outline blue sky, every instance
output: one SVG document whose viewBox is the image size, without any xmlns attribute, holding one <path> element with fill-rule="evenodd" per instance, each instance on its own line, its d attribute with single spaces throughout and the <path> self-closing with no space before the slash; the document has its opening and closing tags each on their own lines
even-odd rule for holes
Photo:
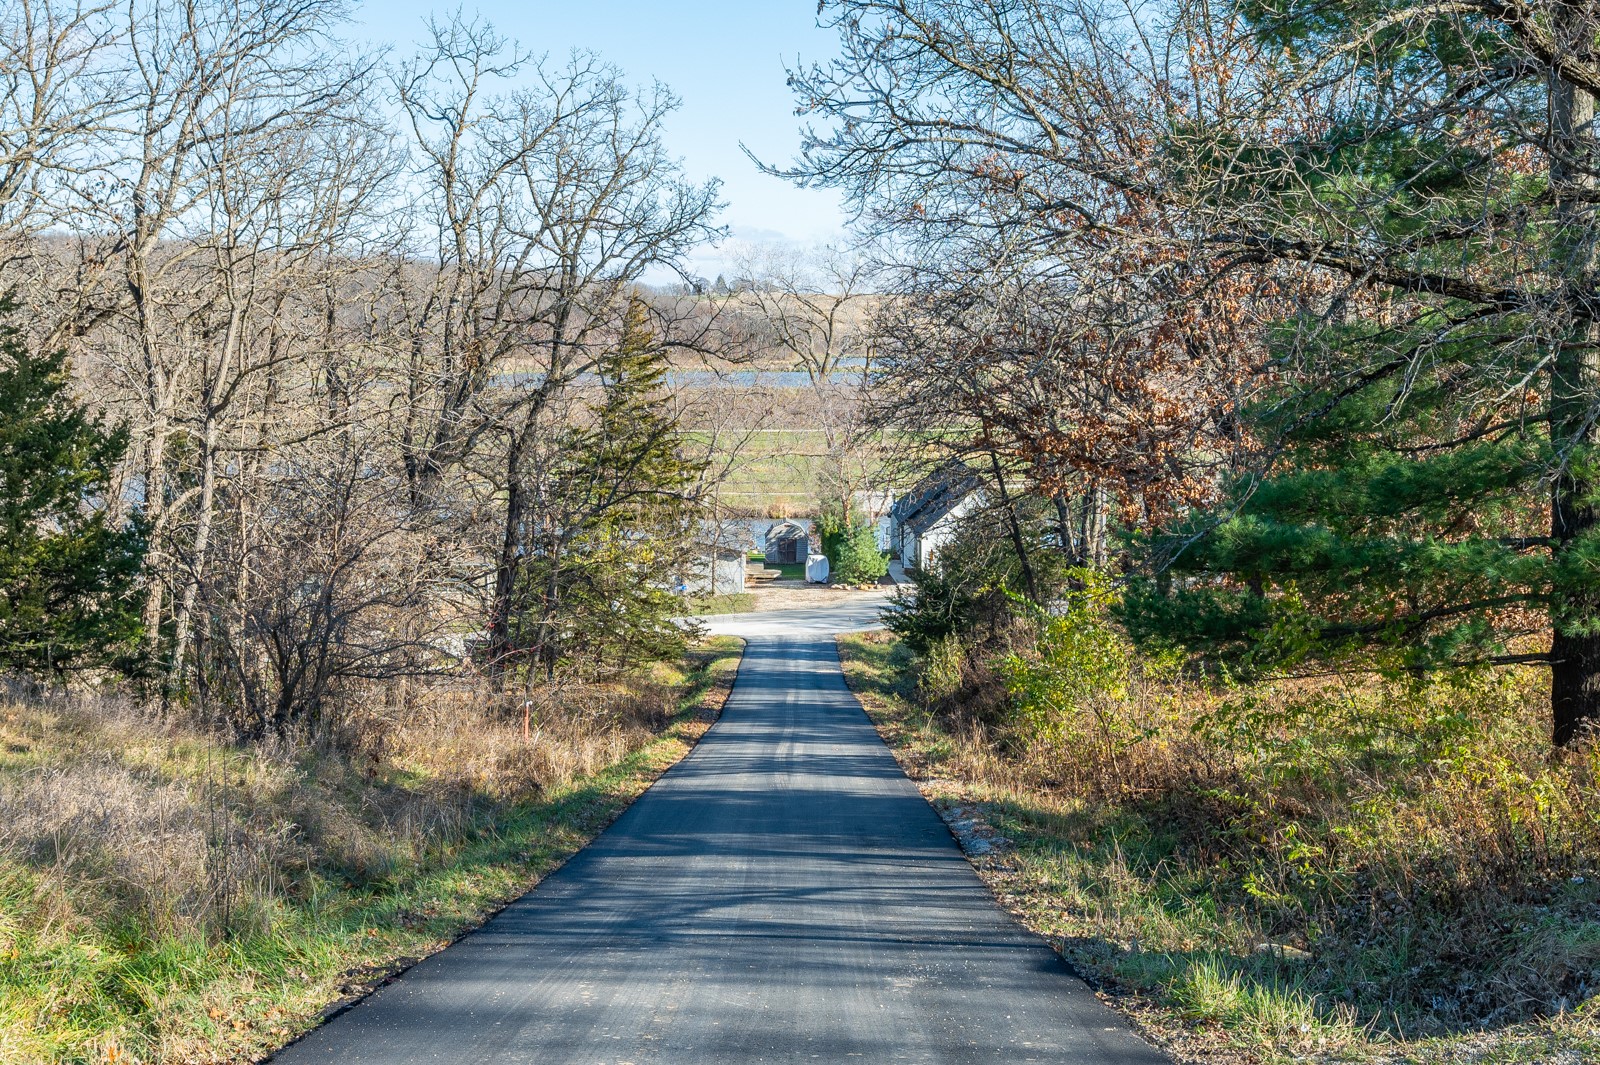
<svg viewBox="0 0 1600 1065">
<path fill-rule="evenodd" d="M 665 130 L 669 149 L 683 159 L 689 177 L 721 177 L 726 208 L 721 221 L 732 228 L 734 240 L 811 242 L 838 238 L 844 222 L 838 199 L 832 192 L 801 189 L 760 173 L 738 148 L 741 140 L 766 161 L 782 163 L 793 157 L 799 144 L 798 123 L 784 73 L 785 61 L 824 59 L 837 51 L 832 32 L 816 28 L 816 0 L 657 0 L 523 0 L 486 0 L 463 8 L 486 16 L 503 35 L 516 39 L 528 50 L 560 55 L 575 47 L 592 48 L 639 83 L 654 77 L 669 85 L 684 103 Z M 357 12 L 362 34 L 375 44 L 391 44 L 402 54 L 414 46 L 430 13 L 449 14 L 453 6 L 402 0 L 365 0 Z M 695 265 L 697 272 L 713 277 L 723 263 L 720 255 L 709 249 Z"/>
</svg>

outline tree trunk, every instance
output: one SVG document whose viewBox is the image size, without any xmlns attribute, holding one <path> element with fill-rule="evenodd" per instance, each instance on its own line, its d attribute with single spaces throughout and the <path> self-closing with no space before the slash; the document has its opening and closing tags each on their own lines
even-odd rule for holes
<svg viewBox="0 0 1600 1065">
<path fill-rule="evenodd" d="M 1556 574 L 1562 573 L 1564 556 L 1597 534 L 1594 464 L 1600 446 L 1600 428 L 1595 417 L 1600 398 L 1600 335 L 1594 303 L 1597 256 L 1594 195 L 1600 185 L 1593 173 L 1600 156 L 1596 151 L 1596 97 L 1551 75 L 1552 158 L 1550 179 L 1560 229 L 1555 250 L 1566 287 L 1569 319 L 1552 364 L 1550 422 L 1551 440 L 1565 460 L 1552 488 L 1551 526 Z M 1551 694 L 1553 742 L 1567 745 L 1600 715 L 1600 593 L 1591 580 L 1563 586 L 1559 576 L 1552 590 Z M 1567 8 L 1565 40 L 1593 41 L 1596 17 L 1584 9 Z"/>
<path fill-rule="evenodd" d="M 177 598 L 174 611 L 174 633 L 172 653 L 167 672 L 165 698 L 182 693 L 185 687 L 186 669 L 194 627 L 194 617 L 201 584 L 208 563 L 214 522 L 217 481 L 217 426 L 208 415 L 201 435 L 202 453 L 201 488 L 189 563 L 186 569 L 182 592 Z"/>
<path fill-rule="evenodd" d="M 152 662 L 159 661 L 166 602 L 168 520 L 167 446 L 171 424 L 171 409 L 168 379 L 155 345 L 155 331 L 145 297 L 147 289 L 142 257 L 130 255 L 127 283 L 135 312 L 143 363 L 144 397 L 149 434 L 144 447 L 144 515 L 149 524 L 144 566 L 145 596 L 142 611 L 144 652 Z"/>
<path fill-rule="evenodd" d="M 527 447 L 539 429 L 538 413 L 542 402 L 530 410 L 522 428 L 508 442 L 504 459 L 505 495 L 501 541 L 489 614 L 488 646 L 490 673 L 498 687 L 513 649 L 510 631 L 515 606 L 516 584 L 521 568 L 521 549 L 527 538 L 527 493 L 525 459 Z"/>
<path fill-rule="evenodd" d="M 191 647 L 196 606 L 208 564 L 215 518 L 218 478 L 218 451 L 221 435 L 220 419 L 231 387 L 237 383 L 236 370 L 242 363 L 240 348 L 243 342 L 244 310 L 236 294 L 233 276 L 225 275 L 224 288 L 233 304 L 220 346 L 217 364 L 210 372 L 201 396 L 204 414 L 199 443 L 202 469 L 199 501 L 189 563 L 186 569 L 182 591 L 175 604 L 173 649 L 166 682 L 169 693 L 182 692 L 185 687 L 187 660 Z"/>
<path fill-rule="evenodd" d="M 1052 498 L 1057 518 L 1057 533 L 1060 552 L 1075 565 L 1082 563 L 1081 547 L 1073 530 L 1070 503 L 1066 496 L 1058 494 Z"/>
<path fill-rule="evenodd" d="M 1082 498 L 1081 530 L 1079 539 L 1081 564 L 1089 568 L 1100 570 L 1105 568 L 1107 561 L 1106 541 L 1107 507 L 1106 490 L 1097 482 L 1092 482 L 1086 490 Z"/>
<path fill-rule="evenodd" d="M 143 511 L 150 528 L 145 555 L 144 571 L 145 595 L 142 612 L 144 652 L 153 662 L 159 656 L 161 644 L 161 629 L 165 608 L 163 553 L 165 549 L 166 439 L 168 429 L 164 417 L 156 416 L 151 419 L 150 434 L 144 450 L 144 490 Z"/>
<path fill-rule="evenodd" d="M 1042 599 L 1013 501 L 1007 489 L 1003 471 L 996 452 L 991 447 L 989 454 L 999 496 L 1007 521 L 1010 534 L 1017 554 L 1027 596 L 1033 603 L 1041 603 Z"/>
<path fill-rule="evenodd" d="M 1551 651 L 1552 661 L 1551 695 L 1553 719 L 1553 741 L 1563 747 L 1577 737 L 1589 723 L 1600 717 L 1600 635 L 1580 635 L 1558 629 L 1552 639 Z"/>
<path fill-rule="evenodd" d="M 490 606 L 488 643 L 491 675 L 498 679 L 502 673 L 502 666 L 511 652 L 510 625 L 518 566 L 524 508 L 522 484 L 513 460 L 508 465 L 509 478 L 507 484 L 501 547 L 495 570 L 495 582 Z"/>
</svg>

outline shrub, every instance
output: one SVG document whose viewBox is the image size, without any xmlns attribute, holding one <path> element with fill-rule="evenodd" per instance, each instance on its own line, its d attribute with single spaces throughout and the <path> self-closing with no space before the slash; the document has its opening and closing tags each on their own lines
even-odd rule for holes
<svg viewBox="0 0 1600 1065">
<path fill-rule="evenodd" d="M 917 571 L 915 596 L 902 596 L 893 601 L 885 624 L 921 655 L 945 635 L 958 634 L 972 647 L 1005 648 L 1010 640 L 1013 623 L 1026 604 L 1019 597 L 1028 587 L 1007 521 L 998 512 L 979 509 L 959 520 L 954 535 L 929 564 Z M 1053 522 L 1046 522 L 1037 501 L 1019 504 L 1035 587 L 1042 602 L 1052 601 L 1074 586 L 1074 572 L 1056 542 Z"/>
<path fill-rule="evenodd" d="M 917 573 L 915 593 L 896 593 L 885 615 L 886 626 L 919 654 L 927 654 L 936 643 L 953 635 L 977 643 L 993 639 L 1009 626 L 1016 606 L 1011 594 L 1021 588 L 1014 556 L 990 537 L 961 531 L 932 562 Z"/>
<path fill-rule="evenodd" d="M 929 647 L 922 660 L 918 691 L 924 702 L 931 704 L 954 696 L 960 692 L 964 682 L 967 656 L 965 649 L 959 637 L 952 634 L 940 638 Z"/>
<path fill-rule="evenodd" d="M 856 520 L 853 514 L 842 512 L 837 504 L 823 507 L 817 521 L 821 550 L 829 561 L 832 582 L 846 584 L 877 582 L 887 571 L 888 556 L 877 548 L 875 531 L 870 523 Z"/>
<path fill-rule="evenodd" d="M 828 555 L 832 580 L 837 583 L 852 584 L 876 582 L 887 573 L 888 557 L 878 549 L 875 531 L 871 525 L 862 522 L 833 538 L 832 552 Z"/>
<path fill-rule="evenodd" d="M 1000 659 L 999 667 L 1013 701 L 1013 720 L 1019 742 L 1025 745 L 1037 743 L 1076 749 L 1097 743 L 1110 758 L 1138 736 L 1116 704 L 1127 696 L 1132 647 L 1110 621 L 1109 612 L 1116 599 L 1105 576 L 1086 569 L 1075 572 L 1082 589 L 1068 592 L 1061 604 L 1049 611 L 1024 603 L 1032 632 L 1031 644 Z"/>
<path fill-rule="evenodd" d="M 1017 618 L 1002 641 L 935 637 L 921 654 L 918 690 L 930 727 L 915 737 L 930 776 L 969 779 L 971 791 L 990 794 L 1007 836 L 1022 841 L 1019 864 L 1033 880 L 1046 928 L 1066 941 L 1141 943 L 1127 954 L 1068 953 L 1159 997 L 1178 1010 L 1288 1054 L 1320 1040 L 1411 1039 L 1588 1013 L 1600 983 L 1600 882 L 1600 744 L 1587 744 L 1550 759 L 1536 671 L 1479 669 L 1443 675 L 1206 682 L 1169 660 L 1138 655 L 1114 621 L 1115 597 L 1103 576 L 1078 572 L 1083 588 L 1045 610 L 1008 598 Z M 995 672 L 1006 682 L 1000 730 L 991 727 Z"/>
</svg>

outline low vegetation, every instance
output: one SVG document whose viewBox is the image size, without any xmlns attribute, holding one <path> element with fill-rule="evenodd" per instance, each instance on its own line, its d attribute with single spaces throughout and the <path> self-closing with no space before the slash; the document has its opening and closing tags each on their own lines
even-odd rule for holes
<svg viewBox="0 0 1600 1065">
<path fill-rule="evenodd" d="M 239 746 L 189 727 L 162 727 L 114 697 L 62 696 L 12 689 L 0 705 L 0 910 L 0 1061 L 251 1061 L 314 1025 L 325 1010 L 360 994 L 471 928 L 565 860 L 693 744 L 720 707 L 738 662 L 740 641 L 718 637 L 698 647 L 681 669 L 662 666 L 627 682 L 538 690 L 530 703 L 457 687 L 398 687 L 343 724 L 344 736 Z"/>
<path fill-rule="evenodd" d="M 704 597 L 694 602 L 691 614 L 695 616 L 748 613 L 756 609 L 756 596 L 752 593 L 728 593 Z"/>
<path fill-rule="evenodd" d="M 1578 1062 L 1600 1053 L 1593 992 L 1600 981 L 1600 806 L 1594 787 L 1600 751 L 1587 744 L 1551 757 L 1544 688 L 1536 671 L 1463 672 L 1433 679 L 1349 679 L 1234 685 L 1183 674 L 1170 661 L 1136 653 L 1106 616 L 1110 593 L 1101 585 L 1049 615 L 1024 613 L 1001 628 L 936 639 L 921 652 L 888 632 L 841 637 L 847 675 L 906 768 L 935 802 L 977 816 L 1010 843 L 975 861 L 1001 899 L 1182 1056 L 1270 1061 L 1326 1060 Z"/>
<path fill-rule="evenodd" d="M 820 525 L 822 551 L 830 561 L 830 576 L 832 583 L 844 585 L 875 584 L 887 573 L 889 557 L 879 549 L 874 524 L 862 516 L 846 511 L 842 516 L 837 512 L 824 513 Z"/>
<path fill-rule="evenodd" d="M 758 564 L 765 569 L 777 572 L 781 579 L 798 580 L 805 580 L 805 566 L 804 562 L 790 563 L 780 563 L 766 560 L 764 555 L 760 553 L 751 553 L 749 557 L 752 564 Z"/>
</svg>

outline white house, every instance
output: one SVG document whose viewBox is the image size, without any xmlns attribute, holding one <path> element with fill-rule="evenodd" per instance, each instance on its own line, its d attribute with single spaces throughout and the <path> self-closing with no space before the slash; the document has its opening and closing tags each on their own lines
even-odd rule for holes
<svg viewBox="0 0 1600 1065">
<path fill-rule="evenodd" d="M 898 500 L 890 512 L 892 545 L 896 547 L 903 565 L 913 569 L 926 567 L 953 537 L 958 521 L 983 504 L 982 480 L 970 469 L 960 462 L 951 462 L 934 471 Z"/>
</svg>

